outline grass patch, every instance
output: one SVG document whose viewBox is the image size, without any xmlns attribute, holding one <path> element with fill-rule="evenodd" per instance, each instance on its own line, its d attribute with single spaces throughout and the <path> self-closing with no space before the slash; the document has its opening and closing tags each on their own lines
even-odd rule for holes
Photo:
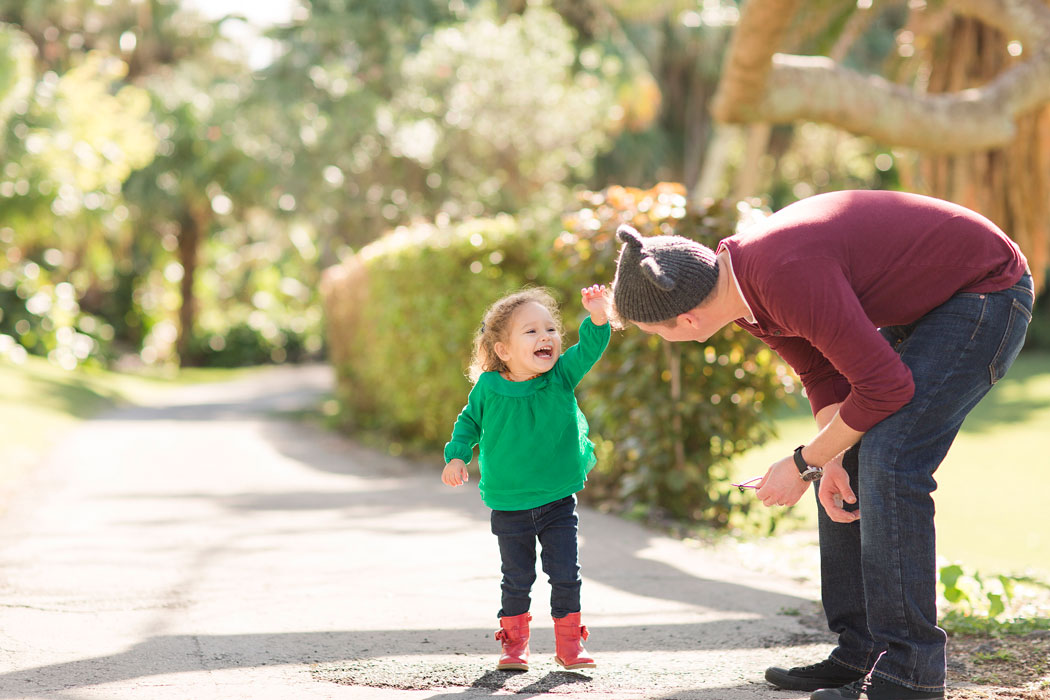
<svg viewBox="0 0 1050 700">
<path fill-rule="evenodd" d="M 1040 484 L 1045 480 L 1050 429 L 1050 353 L 1043 351 L 1022 352 L 1009 373 L 971 413 L 936 476 L 939 486 L 935 496 L 937 510 L 938 552 L 947 561 L 961 561 L 981 571 L 1028 572 L 1045 580 L 1050 578 L 1050 529 L 1045 525 Z M 812 438 L 816 428 L 804 399 L 799 406 L 783 410 L 777 420 L 778 438 L 739 457 L 731 472 L 740 479 L 762 475 L 774 461 L 790 455 L 794 448 Z M 793 508 L 802 528 L 815 528 L 815 499 L 809 494 Z"/>
</svg>

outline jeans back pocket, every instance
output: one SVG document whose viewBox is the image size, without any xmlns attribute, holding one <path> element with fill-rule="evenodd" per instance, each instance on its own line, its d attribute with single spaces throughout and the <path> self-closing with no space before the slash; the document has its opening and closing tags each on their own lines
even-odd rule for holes
<svg viewBox="0 0 1050 700">
<path fill-rule="evenodd" d="M 1012 299 L 1007 325 L 1001 342 L 989 366 L 989 376 L 991 384 L 997 383 L 1006 373 L 1018 355 L 1023 345 L 1028 326 L 1032 318 L 1032 312 L 1023 303 L 1016 299 Z"/>
</svg>

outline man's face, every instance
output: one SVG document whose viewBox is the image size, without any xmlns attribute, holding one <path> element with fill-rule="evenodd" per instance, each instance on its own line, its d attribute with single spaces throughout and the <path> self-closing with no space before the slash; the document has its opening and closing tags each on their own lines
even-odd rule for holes
<svg viewBox="0 0 1050 700">
<path fill-rule="evenodd" d="M 655 334 L 666 340 L 673 342 L 686 341 L 706 341 L 718 328 L 706 329 L 702 318 L 697 318 L 695 312 L 687 314 L 681 314 L 675 318 L 674 326 L 663 323 L 651 323 L 633 322 L 639 329 L 648 334 Z"/>
</svg>

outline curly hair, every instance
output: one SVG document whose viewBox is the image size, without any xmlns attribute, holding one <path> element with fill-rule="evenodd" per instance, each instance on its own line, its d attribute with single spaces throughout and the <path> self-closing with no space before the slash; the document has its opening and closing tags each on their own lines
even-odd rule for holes
<svg viewBox="0 0 1050 700">
<path fill-rule="evenodd" d="M 557 302 L 547 289 L 538 287 L 525 289 L 503 297 L 491 305 L 486 312 L 482 322 L 474 337 L 472 358 L 467 373 L 471 383 L 476 383 L 481 374 L 488 371 L 501 372 L 507 371 L 508 367 L 495 351 L 494 344 L 506 341 L 509 325 L 515 311 L 526 303 L 535 302 L 546 308 L 554 319 L 559 334 L 562 330 L 562 324 Z"/>
</svg>

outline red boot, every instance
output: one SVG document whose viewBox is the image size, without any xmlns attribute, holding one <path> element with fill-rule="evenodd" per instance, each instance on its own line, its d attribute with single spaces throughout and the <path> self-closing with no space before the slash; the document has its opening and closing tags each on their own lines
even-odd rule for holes
<svg viewBox="0 0 1050 700">
<path fill-rule="evenodd" d="M 586 640 L 589 635 L 586 627 L 580 624 L 581 613 L 577 612 L 569 614 L 562 618 L 553 618 L 555 630 L 556 652 L 556 662 L 568 670 L 573 670 L 583 668 L 595 668 L 596 664 L 583 647 L 582 640 Z"/>
<path fill-rule="evenodd" d="M 495 639 L 501 642 L 502 652 L 497 666 L 497 670 L 528 670 L 529 652 L 528 642 L 530 633 L 529 628 L 529 623 L 532 618 L 528 612 L 516 616 L 500 618 L 500 629 L 495 634 Z"/>
</svg>

